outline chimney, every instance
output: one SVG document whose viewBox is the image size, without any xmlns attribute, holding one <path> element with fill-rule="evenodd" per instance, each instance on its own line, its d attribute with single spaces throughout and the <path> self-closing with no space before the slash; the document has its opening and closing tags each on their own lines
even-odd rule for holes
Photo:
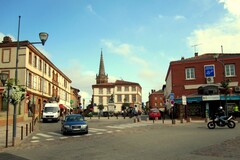
<svg viewBox="0 0 240 160">
<path fill-rule="evenodd" d="M 6 36 L 4 37 L 2 42 L 4 43 L 8 43 L 12 42 L 12 39 L 8 36 Z"/>
<path fill-rule="evenodd" d="M 195 52 L 195 57 L 199 56 L 198 55 L 198 52 Z"/>
</svg>

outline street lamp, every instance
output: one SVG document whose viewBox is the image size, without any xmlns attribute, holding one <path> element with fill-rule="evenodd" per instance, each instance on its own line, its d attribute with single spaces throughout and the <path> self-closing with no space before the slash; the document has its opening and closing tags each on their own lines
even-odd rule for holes
<svg viewBox="0 0 240 160">
<path fill-rule="evenodd" d="M 215 54 L 217 55 L 214 55 L 215 60 L 218 62 L 220 62 L 223 68 L 223 83 L 226 83 L 225 68 L 225 64 L 223 60 L 219 60 L 218 57 L 219 59 L 219 54 Z M 227 101 L 227 90 L 224 90 L 225 105 L 226 115 L 227 116 L 228 116 L 228 112 Z M 221 48 L 222 50 L 222 45 Z"/>
<path fill-rule="evenodd" d="M 21 16 L 19 16 L 18 27 L 17 43 L 16 57 L 16 61 L 15 76 L 15 85 L 17 85 L 18 81 L 18 57 L 20 46 L 21 46 L 19 41 L 20 31 L 20 22 Z M 13 135 L 12 146 L 16 145 L 15 144 L 16 136 L 16 104 L 14 104 L 14 108 L 13 121 Z M 41 32 L 40 34 L 39 32 L 39 37 L 41 41 L 42 42 L 33 42 L 31 43 L 30 41 L 30 44 L 40 44 L 44 45 L 46 41 L 48 38 L 48 34 L 45 32 Z"/>
<path fill-rule="evenodd" d="M 6 123 L 6 144 L 5 146 L 7 149 L 8 145 L 8 122 L 9 108 L 9 96 L 10 88 L 7 84 L 7 108 Z M 8 74 L 4 73 L 0 73 L 0 79 L 3 85 L 4 87 L 8 78 Z"/>
</svg>

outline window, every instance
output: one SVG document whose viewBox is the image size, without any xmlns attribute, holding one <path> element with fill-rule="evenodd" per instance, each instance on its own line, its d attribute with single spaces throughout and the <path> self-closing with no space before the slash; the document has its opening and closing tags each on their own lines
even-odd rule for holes
<svg viewBox="0 0 240 160">
<path fill-rule="evenodd" d="M 132 86 L 132 91 L 136 91 L 136 86 Z"/>
<path fill-rule="evenodd" d="M 128 102 L 129 102 L 129 95 L 125 95 L 125 101 Z"/>
<path fill-rule="evenodd" d="M 225 76 L 228 77 L 235 76 L 236 75 L 235 72 L 235 65 L 233 64 L 227 64 L 229 65 L 225 65 Z"/>
<path fill-rule="evenodd" d="M 34 64 L 33 62 L 35 68 L 36 66 L 37 68 L 37 56 L 34 56 Z"/>
<path fill-rule="evenodd" d="M 121 91 L 121 86 L 118 86 L 117 89 L 117 91 Z"/>
<path fill-rule="evenodd" d="M 39 70 L 42 71 L 42 61 L 43 60 L 39 59 Z"/>
<path fill-rule="evenodd" d="M 122 95 L 118 95 L 117 98 L 117 102 L 122 102 Z"/>
<path fill-rule="evenodd" d="M 103 89 L 101 88 L 99 88 L 99 94 L 103 94 Z"/>
<path fill-rule="evenodd" d="M 187 80 L 191 79 L 195 79 L 195 68 L 186 68 L 185 70 L 186 78 Z"/>
<path fill-rule="evenodd" d="M 107 88 L 107 94 L 111 94 L 111 89 L 109 88 Z"/>
<path fill-rule="evenodd" d="M 129 91 L 129 87 L 127 86 L 125 86 L 125 91 Z"/>
<path fill-rule="evenodd" d="M 32 64 L 32 52 L 29 52 L 29 64 Z"/>
<path fill-rule="evenodd" d="M 132 102 L 136 102 L 136 95 L 132 95 Z"/>
<path fill-rule="evenodd" d="M 48 72 L 48 76 L 51 77 L 51 67 L 49 66 Z"/>
<path fill-rule="evenodd" d="M 11 60 L 11 50 L 9 49 L 3 49 L 2 53 L 3 51 L 2 58 L 2 63 L 9 63 Z"/>
<path fill-rule="evenodd" d="M 156 101 L 157 99 L 157 97 L 153 97 L 155 98 Z"/>
<path fill-rule="evenodd" d="M 99 103 L 102 104 L 103 104 L 103 97 L 99 97 Z"/>
<path fill-rule="evenodd" d="M 46 75 L 47 71 L 47 64 L 45 62 L 44 67 L 44 72 Z"/>
</svg>

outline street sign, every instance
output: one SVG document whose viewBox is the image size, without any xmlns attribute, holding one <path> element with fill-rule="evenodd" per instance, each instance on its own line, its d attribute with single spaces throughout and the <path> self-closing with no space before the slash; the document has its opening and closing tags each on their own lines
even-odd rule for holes
<svg viewBox="0 0 240 160">
<path fill-rule="evenodd" d="M 183 95 L 182 98 L 182 105 L 187 105 L 187 100 L 186 96 Z"/>
<path fill-rule="evenodd" d="M 171 106 L 174 106 L 174 93 L 170 93 L 170 100 Z"/>
<path fill-rule="evenodd" d="M 214 77 L 215 75 L 214 69 L 214 65 L 205 65 L 204 68 L 205 77 Z"/>
</svg>

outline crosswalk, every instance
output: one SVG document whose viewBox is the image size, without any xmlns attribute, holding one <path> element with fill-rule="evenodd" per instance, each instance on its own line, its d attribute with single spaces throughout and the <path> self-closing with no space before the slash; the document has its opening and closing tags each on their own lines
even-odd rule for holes
<svg viewBox="0 0 240 160">
<path fill-rule="evenodd" d="M 89 130 L 88 134 L 80 135 L 67 136 L 63 135 L 59 130 L 59 133 L 55 132 L 51 132 L 37 133 L 31 138 L 31 142 L 33 143 L 37 143 L 43 141 L 51 141 L 58 140 L 56 139 L 62 140 L 70 138 L 75 138 L 86 137 L 96 135 L 103 135 L 115 133 L 120 132 L 125 129 L 137 127 L 141 127 L 145 126 L 152 125 L 152 123 L 129 123 L 127 124 L 122 124 L 107 126 L 104 128 L 89 128 Z"/>
</svg>

